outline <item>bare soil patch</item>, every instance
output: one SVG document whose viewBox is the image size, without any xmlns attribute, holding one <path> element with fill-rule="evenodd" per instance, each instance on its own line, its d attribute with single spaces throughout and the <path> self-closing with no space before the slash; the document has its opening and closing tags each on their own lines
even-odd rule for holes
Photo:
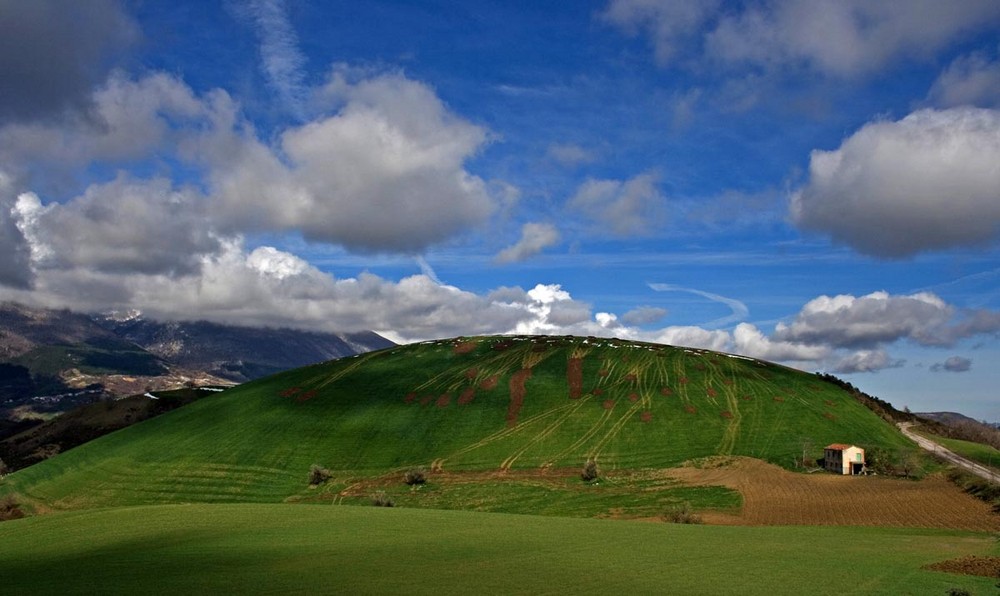
<svg viewBox="0 0 1000 596">
<path fill-rule="evenodd" d="M 532 369 L 521 369 L 511 376 L 509 387 L 510 389 L 510 402 L 506 419 L 508 427 L 516 425 L 520 411 L 523 405 L 524 398 L 526 394 L 526 389 L 525 384 L 532 374 Z"/>
<path fill-rule="evenodd" d="M 476 389 L 473 385 L 463 390 L 458 399 L 458 405 L 465 405 L 472 402 L 474 400 Z"/>
<path fill-rule="evenodd" d="M 806 474 L 791 472 L 759 460 L 748 458 L 726 458 L 723 465 L 716 467 L 684 467 L 664 471 L 667 475 L 693 485 L 723 486 L 739 491 L 744 497 L 743 511 L 738 515 L 721 514 L 708 512 L 704 515 L 706 523 L 729 525 L 814 525 L 942 528 L 994 532 L 1000 530 L 1000 516 L 992 513 L 990 506 L 965 493 L 941 475 L 934 475 L 919 481 L 874 477 L 839 476 L 825 473 Z"/>
<path fill-rule="evenodd" d="M 453 353 L 457 355 L 466 354 L 471 352 L 476 349 L 478 344 L 475 342 L 469 341 L 467 342 L 463 342 L 456 344 L 453 348 Z"/>
<path fill-rule="evenodd" d="M 579 399 L 582 393 L 583 371 L 582 362 L 582 358 L 570 358 L 567 365 L 567 381 L 569 388 L 569 395 L 570 399 Z"/>
<path fill-rule="evenodd" d="M 498 385 L 499 379 L 499 375 L 493 375 L 484 380 L 480 385 L 480 389 L 487 391 L 494 389 Z"/>
<path fill-rule="evenodd" d="M 988 577 L 1000 577 L 1000 557 L 978 556 L 973 555 L 956 559 L 941 562 L 925 566 L 924 569 L 958 574 Z"/>
</svg>

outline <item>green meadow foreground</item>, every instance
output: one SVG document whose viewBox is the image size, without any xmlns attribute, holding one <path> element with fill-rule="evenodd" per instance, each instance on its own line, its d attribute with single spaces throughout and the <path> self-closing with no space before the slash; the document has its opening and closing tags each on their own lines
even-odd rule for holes
<svg viewBox="0 0 1000 596">
<path fill-rule="evenodd" d="M 955 587 L 977 594 L 994 594 L 996 579 L 954 575 L 920 569 L 923 565 L 966 555 L 996 555 L 1000 550 L 994 537 L 974 533 L 905 529 L 778 527 L 716 527 L 448 511 L 336 506 L 240 505 L 154 506 L 62 513 L 0 524 L 4 587 L 31 594 L 352 593 L 468 594 L 481 593 L 871 594 L 943 594 Z"/>
<path fill-rule="evenodd" d="M 929 571 L 921 566 L 971 555 L 997 557 L 998 515 L 938 475 L 919 481 L 801 473 L 829 443 L 852 442 L 889 462 L 913 457 L 914 444 L 840 386 L 806 373 L 757 360 L 707 351 L 595 338 L 484 336 L 404 346 L 298 369 L 237 387 L 108 435 L 0 480 L 0 497 L 14 499 L 36 517 L 0 523 L 0 558 L 4 585 L 25 593 L 435 592 L 568 593 L 625 590 L 642 593 L 942 594 L 955 587 L 977 594 L 992 594 L 998 579 Z M 679 507 L 689 507 L 709 525 L 670 525 L 662 520 Z M 406 486 L 403 473 L 416 466 L 426 470 L 427 483 Z M 596 462 L 600 477 L 585 483 L 579 473 L 586 462 Z M 393 509 L 371 507 L 373 494 L 395 501 Z M 313 483 L 311 469 L 324 471 Z"/>
</svg>

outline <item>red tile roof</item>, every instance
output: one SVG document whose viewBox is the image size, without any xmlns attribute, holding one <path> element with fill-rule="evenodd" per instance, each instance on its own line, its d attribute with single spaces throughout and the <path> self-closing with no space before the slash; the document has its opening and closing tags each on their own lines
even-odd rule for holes
<svg viewBox="0 0 1000 596">
<path fill-rule="evenodd" d="M 829 449 L 842 451 L 853 447 L 853 445 L 845 444 L 831 444 L 826 447 L 826 449 Z"/>
</svg>

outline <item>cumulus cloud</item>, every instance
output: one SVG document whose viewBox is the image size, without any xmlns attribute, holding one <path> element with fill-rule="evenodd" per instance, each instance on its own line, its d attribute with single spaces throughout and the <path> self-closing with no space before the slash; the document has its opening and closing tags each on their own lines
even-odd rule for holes
<svg viewBox="0 0 1000 596">
<path fill-rule="evenodd" d="M 992 60 L 984 53 L 974 53 L 955 59 L 933 84 L 928 94 L 928 99 L 934 106 L 946 108 L 966 105 L 987 108 L 1000 108 L 1000 61 Z"/>
<path fill-rule="evenodd" d="M 829 356 L 832 350 L 824 345 L 809 345 L 787 341 L 776 340 L 765 336 L 756 326 L 748 323 L 741 323 L 733 330 L 733 342 L 737 352 L 744 355 L 768 361 L 803 361 L 814 362 L 819 361 Z"/>
<path fill-rule="evenodd" d="M 64 204 L 53 204 L 43 207 L 39 198 L 30 192 L 19 196 L 18 209 L 25 234 L 31 241 L 36 266 L 66 269 L 83 268 L 106 272 L 170 273 L 182 275 L 198 269 L 200 256 L 217 252 L 219 243 L 204 219 L 203 198 L 192 189 L 175 189 L 169 180 L 136 181 L 122 174 L 111 183 L 90 186 L 84 194 Z"/>
<path fill-rule="evenodd" d="M 792 220 L 800 227 L 830 234 L 834 240 L 850 245 L 865 254 L 889 258 L 907 257 L 919 252 L 961 246 L 984 245 L 996 239 L 1000 223 L 1000 111 L 971 108 L 955 108 L 944 110 L 919 110 L 897 122 L 871 122 L 845 140 L 837 150 L 811 152 L 808 184 L 792 194 L 790 208 Z"/>
<path fill-rule="evenodd" d="M 839 359 L 831 370 L 835 373 L 847 374 L 858 373 L 870 373 L 889 368 L 897 368 L 904 365 L 905 361 L 892 359 L 884 350 L 859 350 Z"/>
<path fill-rule="evenodd" d="M 619 236 L 648 234 L 664 220 L 665 198 L 657 188 L 657 176 L 652 173 L 644 173 L 625 181 L 602 179 L 589 179 L 582 184 L 568 203 L 569 207 L 584 214 L 606 229 Z"/>
<path fill-rule="evenodd" d="M 0 10 L 0 89 L 0 123 L 21 120 L 47 119 L 64 115 L 68 112 L 86 112 L 92 87 L 104 78 L 117 55 L 139 36 L 138 28 L 132 19 L 125 14 L 119 0 L 89 0 L 85 2 L 66 2 L 58 0 L 32 0 L 28 2 L 6 1 Z"/>
<path fill-rule="evenodd" d="M 915 0 L 907 3 L 848 0 L 837 2 L 805 2 L 791 0 L 745 3 L 724 11 L 718 9 L 718 2 L 673 2 L 669 0 L 612 0 L 603 14 L 603 19 L 630 34 L 645 32 L 650 38 L 659 62 L 666 63 L 683 58 L 685 45 L 694 47 L 693 54 L 704 48 L 701 57 L 727 65 L 751 65 L 767 71 L 788 67 L 801 67 L 840 77 L 868 74 L 901 57 L 923 57 L 953 41 L 962 34 L 984 30 L 1000 21 L 1000 5 L 990 0 L 961 0 L 944 4 L 935 0 Z"/>
<path fill-rule="evenodd" d="M 971 370 L 972 360 L 970 359 L 958 356 L 953 356 L 948 358 L 942 363 L 936 363 L 931 366 L 930 369 L 935 372 L 966 372 Z"/>
<path fill-rule="evenodd" d="M 300 230 L 308 240 L 339 244 L 353 250 L 416 252 L 485 221 L 496 207 L 485 182 L 464 169 L 464 164 L 487 140 L 487 131 L 452 114 L 428 86 L 399 75 L 389 74 L 352 83 L 338 72 L 327 88 L 327 96 L 346 102 L 336 114 L 283 132 L 279 147 L 286 162 L 252 138 L 237 146 L 236 153 L 214 149 L 207 157 L 217 165 L 211 173 L 216 217 L 232 230 Z"/>
<path fill-rule="evenodd" d="M 521 237 L 517 243 L 504 249 L 494 258 L 497 263 L 509 263 L 522 261 L 538 254 L 545 249 L 558 243 L 561 237 L 558 230 L 554 225 L 543 223 L 527 223 L 522 226 Z"/>
<path fill-rule="evenodd" d="M 10 178 L 0 170 L 0 253 L 3 257 L 0 261 L 0 286 L 7 286 L 19 288 L 27 288 L 30 284 L 32 276 L 30 266 L 30 247 L 19 226 L 16 214 L 16 199 L 14 195 Z"/>
<path fill-rule="evenodd" d="M 902 340 L 909 340 L 921 345 L 932 346 L 945 346 L 954 344 L 958 340 L 983 334 L 994 334 L 1000 331 L 1000 313 L 986 310 L 959 310 L 932 293 L 924 292 L 908 295 L 891 295 L 886 292 L 877 292 L 861 297 L 849 295 L 821 296 L 808 302 L 794 318 L 790 324 L 780 323 L 775 327 L 774 338 L 779 340 L 846 348 L 869 348 Z"/>
</svg>

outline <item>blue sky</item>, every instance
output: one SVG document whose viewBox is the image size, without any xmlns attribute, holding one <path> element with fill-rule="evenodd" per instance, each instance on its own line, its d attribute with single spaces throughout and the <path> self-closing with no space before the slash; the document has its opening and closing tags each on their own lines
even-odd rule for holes
<svg viewBox="0 0 1000 596">
<path fill-rule="evenodd" d="M 155 317 L 344 331 L 372 328 L 398 341 L 481 333 L 565 333 L 614 336 L 719 349 L 840 375 L 868 392 L 915 411 L 956 410 L 981 419 L 1000 420 L 1000 340 L 1000 6 L 994 0 L 871 2 L 601 0 L 597 2 L 326 2 L 295 0 L 64 3 L 42 0 L 10 4 L 0 15 L 0 251 L 0 299 L 90 311 L 135 308 Z"/>
</svg>

